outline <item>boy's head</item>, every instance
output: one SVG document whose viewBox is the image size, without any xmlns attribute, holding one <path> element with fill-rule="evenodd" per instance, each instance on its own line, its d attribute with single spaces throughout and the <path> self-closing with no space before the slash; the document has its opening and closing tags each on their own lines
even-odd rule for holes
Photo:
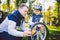
<svg viewBox="0 0 60 40">
<path fill-rule="evenodd" d="M 35 4 L 34 7 L 34 12 L 35 14 L 39 14 L 42 10 L 42 6 L 40 5 Z"/>
</svg>

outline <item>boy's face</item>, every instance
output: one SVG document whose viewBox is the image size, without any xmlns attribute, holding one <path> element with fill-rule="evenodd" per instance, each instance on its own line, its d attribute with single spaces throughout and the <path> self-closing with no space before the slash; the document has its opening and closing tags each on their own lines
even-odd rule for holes
<svg viewBox="0 0 60 40">
<path fill-rule="evenodd" d="M 34 10 L 34 13 L 38 15 L 39 13 L 40 15 L 40 10 Z"/>
</svg>

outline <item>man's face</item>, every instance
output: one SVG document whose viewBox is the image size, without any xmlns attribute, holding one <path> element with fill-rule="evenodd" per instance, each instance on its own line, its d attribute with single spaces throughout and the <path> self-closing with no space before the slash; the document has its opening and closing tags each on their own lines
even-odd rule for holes
<svg viewBox="0 0 60 40">
<path fill-rule="evenodd" d="M 21 8 L 22 15 L 25 17 L 28 11 L 28 8 L 26 7 L 22 7 L 24 8 Z"/>
</svg>

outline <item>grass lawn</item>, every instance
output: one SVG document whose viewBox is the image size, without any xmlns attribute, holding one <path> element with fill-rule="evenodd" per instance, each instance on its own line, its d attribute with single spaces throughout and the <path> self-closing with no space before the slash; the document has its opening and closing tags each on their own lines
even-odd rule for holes
<svg viewBox="0 0 60 40">
<path fill-rule="evenodd" d="M 60 31 L 60 25 L 59 27 L 55 26 L 48 26 L 48 29 L 51 30 L 56 31 Z"/>
<path fill-rule="evenodd" d="M 60 40 L 60 25 L 59 27 L 55 26 L 47 26 L 49 31 L 49 40 Z"/>
</svg>

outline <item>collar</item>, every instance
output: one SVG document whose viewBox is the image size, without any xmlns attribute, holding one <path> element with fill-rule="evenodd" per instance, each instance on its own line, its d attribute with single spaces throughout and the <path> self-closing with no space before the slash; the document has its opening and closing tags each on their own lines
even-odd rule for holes
<svg viewBox="0 0 60 40">
<path fill-rule="evenodd" d="M 42 17 L 42 15 L 41 14 L 35 15 L 37 14 L 33 13 L 33 16 L 38 16 Z"/>
<path fill-rule="evenodd" d="M 20 10 L 16 10 L 14 13 L 17 17 L 18 15 L 18 18 L 24 18 L 19 11 Z"/>
</svg>

